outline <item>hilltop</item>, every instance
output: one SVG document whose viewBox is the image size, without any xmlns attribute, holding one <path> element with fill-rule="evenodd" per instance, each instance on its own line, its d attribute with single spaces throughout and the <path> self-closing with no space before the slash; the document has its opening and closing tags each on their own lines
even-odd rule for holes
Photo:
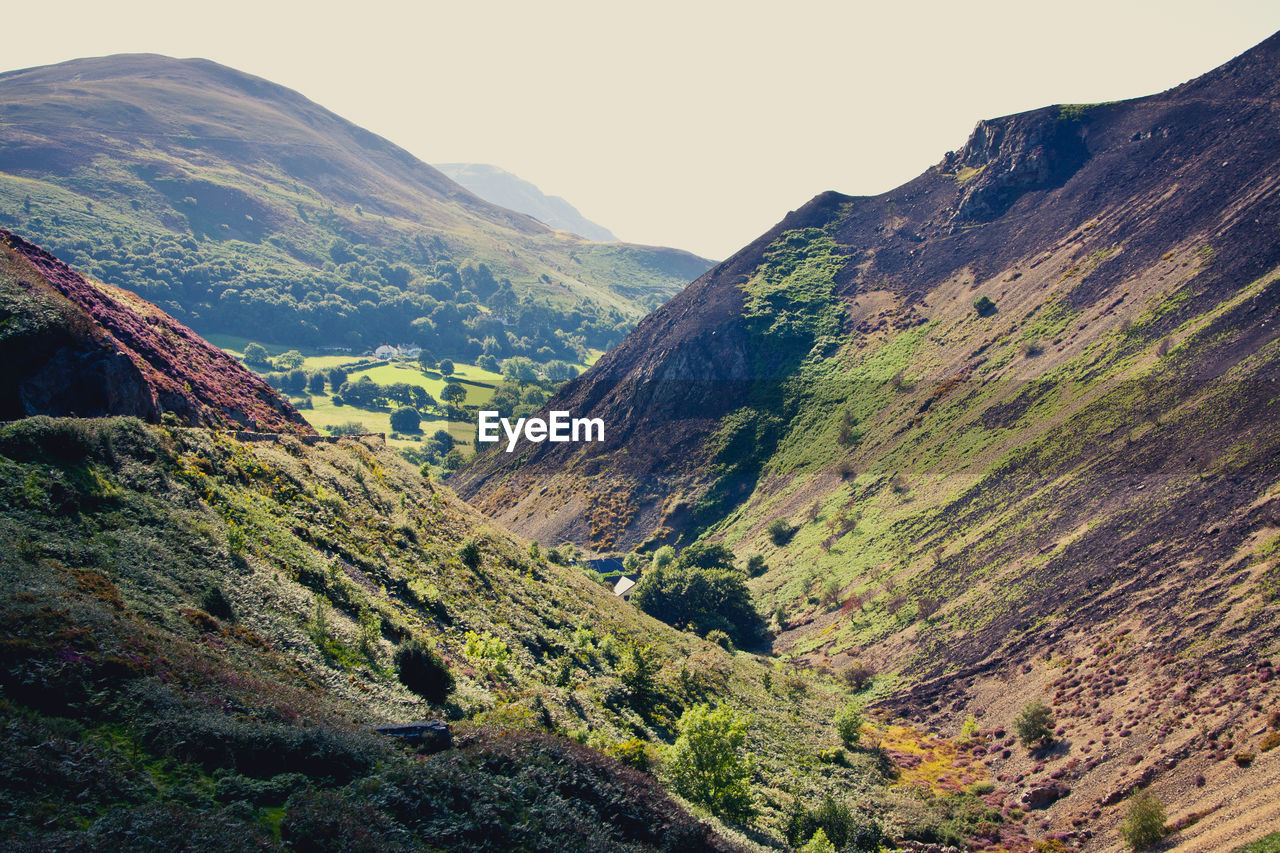
<svg viewBox="0 0 1280 853">
<path fill-rule="evenodd" d="M 282 344 L 370 349 L 380 343 L 414 341 L 443 355 L 475 355 L 490 336 L 503 354 L 565 358 L 578 349 L 611 346 L 646 312 L 706 269 L 710 263 L 680 250 L 586 241 L 480 199 L 404 150 L 276 84 L 206 60 L 119 54 L 0 74 L 0 224 L 27 235 L 87 274 L 132 290 L 203 333 L 230 333 Z"/>
<path fill-rule="evenodd" d="M 607 242 L 618 242 L 617 238 L 609 229 L 587 219 L 569 202 L 558 196 L 548 196 L 532 183 L 494 165 L 470 163 L 438 163 L 434 167 L 480 197 L 497 205 L 529 215 L 553 228 L 566 231 L 594 241 Z"/>
<path fill-rule="evenodd" d="M 1045 830 L 1069 832 L 1092 849 L 1115 849 L 1119 804 L 1137 787 L 1151 785 L 1187 824 L 1186 849 L 1224 850 L 1226 810 L 1240 826 L 1275 827 L 1280 820 L 1262 792 L 1276 773 L 1275 752 L 1261 752 L 1277 697 L 1273 677 L 1280 584 L 1280 446 L 1274 378 L 1280 365 L 1280 139 L 1274 105 L 1280 96 L 1279 34 L 1220 68 L 1165 93 L 1118 103 L 1059 105 L 978 123 L 966 145 L 903 186 L 875 198 L 820 194 L 646 318 L 629 337 L 546 404 L 607 423 L 604 445 L 528 445 L 522 453 L 483 452 L 451 482 L 461 494 L 518 533 L 610 551 L 713 540 L 768 565 L 751 587 L 778 634 L 772 648 L 830 668 L 856 658 L 895 675 L 895 696 L 884 704 L 914 720 L 956 733 L 966 718 L 1007 720 L 1027 700 L 1041 697 L 1056 714 L 1065 748 L 1036 763 L 1002 751 L 992 763 L 1000 789 L 1049 799 Z"/>
</svg>

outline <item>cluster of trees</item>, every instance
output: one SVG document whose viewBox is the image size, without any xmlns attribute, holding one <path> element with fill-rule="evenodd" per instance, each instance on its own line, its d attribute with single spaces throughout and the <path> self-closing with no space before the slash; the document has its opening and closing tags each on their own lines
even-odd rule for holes
<svg viewBox="0 0 1280 853">
<path fill-rule="evenodd" d="M 519 292 L 509 279 L 497 277 L 484 262 L 448 257 L 441 245 L 429 246 L 419 239 L 379 245 L 352 243 L 338 236 L 327 246 L 304 245 L 275 234 L 262 242 L 280 252 L 279 264 L 264 263 L 259 256 L 245 256 L 236 241 L 200 239 L 190 235 L 124 237 L 118 231 L 109 239 L 73 238 L 63 226 L 34 215 L 22 223 L 26 234 L 92 276 L 132 290 L 200 331 L 229 333 L 298 346 L 344 345 L 360 351 L 389 340 L 411 342 L 472 361 L 484 353 L 490 338 L 496 358 L 519 355 L 545 362 L 555 359 L 581 360 L 587 348 L 607 349 L 622 339 L 635 323 L 620 311 L 588 300 L 575 307 L 559 307 Z"/>
<path fill-rule="evenodd" d="M 735 565 L 733 553 L 723 545 L 690 545 L 668 563 L 669 555 L 664 554 L 662 560 L 655 559 L 651 568 L 642 576 L 630 600 L 643 611 L 678 628 L 694 631 L 704 637 L 715 631 L 724 632 L 738 647 L 756 644 L 762 634 L 765 623 L 755 609 L 746 585 L 746 573 Z"/>
</svg>

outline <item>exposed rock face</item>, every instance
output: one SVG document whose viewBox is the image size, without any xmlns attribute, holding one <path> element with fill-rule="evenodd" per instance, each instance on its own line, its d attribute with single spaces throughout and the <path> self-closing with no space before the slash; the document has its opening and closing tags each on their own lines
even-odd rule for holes
<svg viewBox="0 0 1280 853">
<path fill-rule="evenodd" d="M 298 413 L 267 384 L 151 304 L 126 291 L 88 281 L 53 256 L 12 233 L 0 229 L 0 365 L 0 419 L 11 420 L 32 415 L 83 416 L 127 415 L 158 423 L 162 414 L 171 413 L 186 424 L 302 434 L 314 432 Z"/>
</svg>

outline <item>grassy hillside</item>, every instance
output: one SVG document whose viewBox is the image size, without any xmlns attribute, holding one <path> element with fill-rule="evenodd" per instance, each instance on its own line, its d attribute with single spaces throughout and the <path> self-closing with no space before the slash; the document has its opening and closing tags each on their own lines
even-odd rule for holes
<svg viewBox="0 0 1280 853">
<path fill-rule="evenodd" d="M 73 420 L 34 418 L 0 427 L 0 565 L 4 635 L 0 708 L 10 743 L 0 768 L 1 834 L 29 849 L 127 848 L 130 836 L 172 846 L 269 849 L 339 831 L 349 843 L 484 849 L 581 843 L 593 849 L 697 849 L 704 832 L 667 803 L 652 776 L 628 770 L 599 750 L 642 766 L 664 754 L 682 713 L 698 703 L 724 704 L 745 716 L 755 817 L 724 830 L 745 846 L 780 846 L 795 815 L 832 802 L 862 804 L 895 837 L 955 838 L 975 831 L 964 809 L 990 810 L 1011 839 L 1033 829 L 965 792 L 988 778 L 973 742 L 957 745 L 900 724 L 867 723 L 859 748 L 842 750 L 832 721 L 851 689 L 683 634 L 635 611 L 582 571 L 551 562 L 503 534 L 381 445 L 354 440 L 241 443 L 205 430 L 153 428 L 129 419 Z M 427 702 L 403 686 L 395 651 L 415 641 L 434 647 L 457 683 L 445 701 Z M 435 717 L 453 721 L 458 748 L 422 759 L 370 734 L 367 726 Z M 646 683 L 635 680 L 636 653 L 652 673 Z"/>
<path fill-rule="evenodd" d="M 294 345 L 369 347 L 414 340 L 444 355 L 464 356 L 492 335 L 506 354 L 535 356 L 544 347 L 565 358 L 583 348 L 611 346 L 641 315 L 707 268 L 710 263 L 677 250 L 591 242 L 553 231 L 534 220 L 483 201 L 394 145 L 337 117 L 292 91 L 208 61 L 134 55 L 81 60 L 0 75 L 0 223 L 42 244 L 83 272 L 134 291 L 203 333 L 223 332 Z"/>
</svg>

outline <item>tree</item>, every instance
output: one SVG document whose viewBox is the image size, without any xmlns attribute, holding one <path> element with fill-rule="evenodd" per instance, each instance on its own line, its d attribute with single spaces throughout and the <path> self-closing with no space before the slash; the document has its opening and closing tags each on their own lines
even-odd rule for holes
<svg viewBox="0 0 1280 853">
<path fill-rule="evenodd" d="M 675 552 L 673 546 L 667 545 L 661 547 L 654 553 L 651 564 L 653 568 L 662 568 L 673 562 L 675 558 Z"/>
<path fill-rule="evenodd" d="M 418 357 L 418 363 L 423 370 L 428 370 L 436 367 L 436 360 L 434 354 L 426 349 L 422 349 Z"/>
<path fill-rule="evenodd" d="M 390 416 L 390 423 L 393 431 L 404 433 L 416 432 L 419 428 L 421 420 L 420 413 L 415 409 L 407 406 L 396 409 Z"/>
<path fill-rule="evenodd" d="M 733 553 L 725 546 L 718 544 L 702 544 L 696 543 L 689 546 L 681 553 L 676 561 L 678 565 L 692 568 L 707 569 L 732 570 L 735 566 Z"/>
<path fill-rule="evenodd" d="M 522 391 L 529 384 L 536 381 L 538 374 L 537 369 L 532 360 L 521 356 L 506 359 L 502 367 L 502 374 L 505 379 L 518 385 Z"/>
<path fill-rule="evenodd" d="M 308 378 L 305 372 L 300 369 L 295 369 L 287 372 L 283 385 L 284 390 L 290 393 L 298 394 L 304 391 L 307 385 Z"/>
<path fill-rule="evenodd" d="M 674 789 L 692 802 L 699 804 L 716 814 L 733 819 L 742 819 L 750 816 L 754 810 L 749 785 L 752 765 L 742 755 L 748 725 L 746 718 L 725 705 L 714 710 L 707 704 L 698 704 L 684 712 L 678 724 L 680 733 L 670 752 L 668 766 Z"/>
<path fill-rule="evenodd" d="M 860 707 L 851 703 L 846 705 L 835 717 L 834 721 L 837 734 L 842 744 L 849 749 L 853 749 L 860 741 L 863 722 L 863 715 Z"/>
<path fill-rule="evenodd" d="M 629 574 L 634 573 L 640 570 L 642 562 L 641 556 L 637 553 L 633 551 L 625 555 L 623 562 L 623 570 Z"/>
<path fill-rule="evenodd" d="M 836 848 L 828 838 L 824 830 L 820 827 L 811 838 L 799 849 L 799 853 L 836 853 Z"/>
<path fill-rule="evenodd" d="M 976 312 L 979 316 L 986 317 L 996 312 L 997 308 L 996 304 L 987 295 L 982 295 L 974 300 L 973 305 Z"/>
<path fill-rule="evenodd" d="M 1053 731 L 1055 723 L 1051 710 L 1039 700 L 1026 704 L 1014 721 L 1014 729 L 1023 745 L 1028 748 L 1049 747 L 1054 741 Z"/>
<path fill-rule="evenodd" d="M 291 349 L 275 357 L 274 364 L 277 369 L 283 371 L 288 371 L 295 370 L 301 367 L 305 360 L 304 356 L 296 349 Z"/>
<path fill-rule="evenodd" d="M 446 453 L 441 463 L 442 469 L 447 473 L 452 473 L 462 466 L 467 459 L 460 449 L 455 447 Z"/>
<path fill-rule="evenodd" d="M 452 407 L 456 409 L 460 407 L 461 402 L 465 400 L 467 395 L 465 387 L 456 382 L 447 383 L 441 393 L 441 399 Z"/>
<path fill-rule="evenodd" d="M 438 364 L 438 369 L 442 376 L 447 377 L 452 376 L 455 370 L 455 364 L 448 358 L 441 360 Z"/>
<path fill-rule="evenodd" d="M 346 370 L 340 367 L 334 367 L 329 370 L 328 375 L 329 386 L 332 392 L 336 393 L 348 379 L 348 374 Z"/>
<path fill-rule="evenodd" d="M 397 673 L 401 681 L 407 688 L 428 701 L 437 704 L 443 703 L 455 685 L 454 679 L 447 666 L 434 649 L 418 640 L 411 640 L 398 647 L 394 655 L 394 661 Z"/>
<path fill-rule="evenodd" d="M 659 669 L 659 664 L 651 647 L 630 643 L 624 649 L 622 660 L 617 672 L 622 683 L 631 692 L 633 701 L 638 709 L 646 708 L 655 694 L 657 673 Z"/>
<path fill-rule="evenodd" d="M 324 393 L 325 381 L 325 374 L 321 371 L 310 374 L 308 381 L 309 389 L 312 394 L 319 395 Z"/>
<path fill-rule="evenodd" d="M 548 380 L 557 383 L 565 382 L 578 376 L 578 368 L 561 360 L 553 360 L 546 363 L 543 370 L 544 374 Z"/>
<path fill-rule="evenodd" d="M 1155 845 L 1164 835 L 1166 817 L 1164 807 L 1158 796 L 1149 790 L 1145 789 L 1136 792 L 1130 799 L 1125 818 L 1120 827 L 1120 833 L 1124 842 L 1133 850 L 1143 850 Z"/>
<path fill-rule="evenodd" d="M 746 570 L 748 577 L 753 578 L 764 574 L 768 571 L 768 567 L 763 556 L 758 554 L 750 556 L 747 562 Z"/>
<path fill-rule="evenodd" d="M 635 588 L 631 601 L 641 610 L 677 628 L 690 627 L 703 636 L 716 629 L 725 631 L 739 648 L 749 647 L 756 642 L 763 628 L 763 622 L 754 607 L 742 573 L 735 569 L 712 568 L 706 569 L 677 563 L 653 568 L 643 576 Z"/>
<path fill-rule="evenodd" d="M 244 362 L 247 366 L 259 368 L 265 368 L 270 366 L 267 349 L 258 343 L 251 342 L 244 347 L 243 358 Z"/>
<path fill-rule="evenodd" d="M 494 373 L 500 371 L 500 365 L 497 357 L 489 354 L 483 354 L 477 360 L 477 366 L 486 371 Z"/>
</svg>

